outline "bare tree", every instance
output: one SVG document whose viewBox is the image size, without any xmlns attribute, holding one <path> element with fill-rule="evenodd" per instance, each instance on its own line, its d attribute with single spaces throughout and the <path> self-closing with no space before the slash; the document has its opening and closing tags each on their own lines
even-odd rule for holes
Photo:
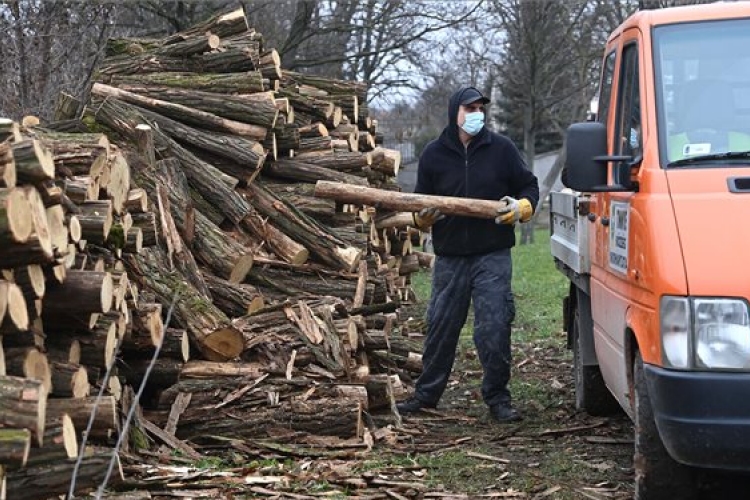
<svg viewBox="0 0 750 500">
<path fill-rule="evenodd" d="M 4 77 L 0 82 L 0 114 L 17 119 L 29 114 L 48 119 L 59 91 L 64 90 L 75 95 L 85 91 L 83 83 L 90 75 L 97 60 L 99 50 L 111 29 L 114 12 L 114 5 L 62 1 L 18 0 L 0 5 L 0 30 L 6 35 L 0 39 L 0 69 Z"/>
</svg>

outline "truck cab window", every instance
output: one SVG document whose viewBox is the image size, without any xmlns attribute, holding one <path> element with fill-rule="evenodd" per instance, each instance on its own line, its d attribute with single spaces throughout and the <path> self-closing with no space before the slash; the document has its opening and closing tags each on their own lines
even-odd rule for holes
<svg viewBox="0 0 750 500">
<path fill-rule="evenodd" d="M 610 102 L 614 77 L 616 55 L 616 51 L 612 51 L 606 57 L 603 68 L 598 101 L 597 121 L 606 124 L 609 116 Z"/>
</svg>

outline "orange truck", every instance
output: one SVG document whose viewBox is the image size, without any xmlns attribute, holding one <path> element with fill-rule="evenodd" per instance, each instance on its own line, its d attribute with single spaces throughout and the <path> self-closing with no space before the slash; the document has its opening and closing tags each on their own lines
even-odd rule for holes
<svg viewBox="0 0 750 500">
<path fill-rule="evenodd" d="M 719 2 L 711 4 L 644 11 L 634 14 L 609 36 L 603 60 L 596 118 L 572 125 L 567 131 L 565 181 L 569 189 L 551 195 L 551 251 L 559 269 L 570 278 L 569 294 L 564 301 L 564 321 L 573 355 L 577 407 L 592 414 L 604 414 L 621 407 L 635 422 L 635 500 L 696 498 L 701 477 L 726 477 L 715 470 L 750 472 L 750 2 Z"/>
</svg>

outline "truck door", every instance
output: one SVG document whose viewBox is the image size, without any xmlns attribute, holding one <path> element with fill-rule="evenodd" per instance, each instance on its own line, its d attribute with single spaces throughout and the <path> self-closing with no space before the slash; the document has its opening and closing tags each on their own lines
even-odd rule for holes
<svg viewBox="0 0 750 500">
<path fill-rule="evenodd" d="M 595 346 L 603 378 L 624 409 L 629 407 L 627 368 L 625 348 L 626 313 L 630 304 L 629 265 L 632 252 L 630 225 L 632 192 L 622 193 L 601 193 L 597 204 L 596 241 L 597 258 L 592 263 L 591 291 Z M 625 33 L 616 76 L 615 97 L 608 121 L 609 143 L 613 154 L 638 157 L 642 150 L 641 90 L 639 80 L 639 67 L 638 44 L 634 38 L 637 32 L 633 30 L 629 35 Z"/>
</svg>

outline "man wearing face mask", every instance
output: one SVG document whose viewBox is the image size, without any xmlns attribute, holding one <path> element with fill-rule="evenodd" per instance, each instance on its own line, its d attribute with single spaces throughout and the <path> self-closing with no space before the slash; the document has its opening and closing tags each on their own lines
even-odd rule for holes
<svg viewBox="0 0 750 500">
<path fill-rule="evenodd" d="M 488 130 L 484 125 L 486 98 L 474 87 L 463 87 L 451 97 L 449 105 L 449 123 L 440 136 L 426 146 L 420 158 L 415 193 L 505 201 L 495 220 L 443 215 L 437 209 L 429 208 L 414 214 L 415 225 L 423 230 L 432 230 L 432 240 L 436 257 L 433 271 L 431 299 L 427 313 L 428 330 L 423 349 L 423 372 L 417 381 L 413 397 L 396 405 L 401 413 L 415 413 L 426 408 L 435 408 L 446 387 L 453 366 L 457 344 L 472 301 L 474 308 L 474 341 L 483 369 L 482 396 L 494 420 L 504 422 L 521 419 L 513 407 L 509 388 L 511 355 L 510 342 L 511 326 L 515 313 L 511 284 L 512 269 L 510 249 L 515 245 L 514 223 L 530 221 L 539 197 L 538 179 L 527 168 L 517 148 L 508 138 Z"/>
</svg>

